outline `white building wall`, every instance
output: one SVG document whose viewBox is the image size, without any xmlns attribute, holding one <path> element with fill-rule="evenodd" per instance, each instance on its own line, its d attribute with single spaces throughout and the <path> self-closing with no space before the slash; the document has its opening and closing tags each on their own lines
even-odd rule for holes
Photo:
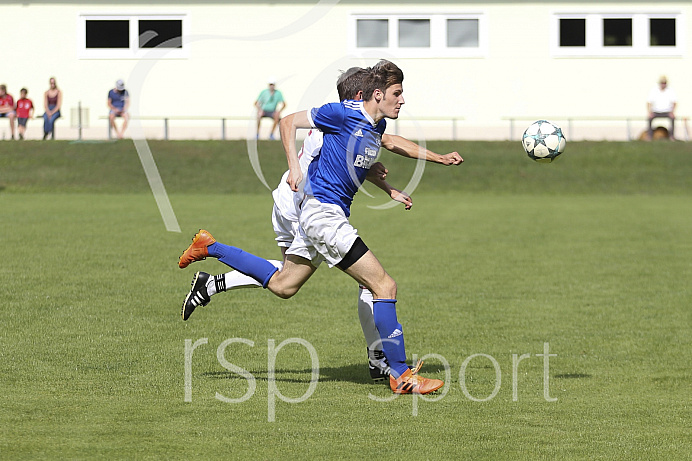
<svg viewBox="0 0 692 461">
<path fill-rule="evenodd" d="M 63 118 L 58 124 L 58 138 L 77 138 L 70 110 L 80 104 L 89 110 L 88 128 L 83 129 L 84 138 L 106 137 L 106 95 L 117 79 L 124 78 L 133 101 L 132 115 L 183 117 L 253 117 L 253 101 L 270 76 L 274 76 L 288 103 L 286 114 L 337 99 L 334 84 L 339 71 L 355 65 L 373 65 L 381 56 L 395 61 L 405 72 L 405 113 L 393 129 L 413 138 L 507 139 L 510 135 L 508 117 L 555 117 L 572 139 L 587 138 L 625 139 L 625 117 L 645 117 L 645 98 L 660 74 L 666 74 L 679 97 L 678 115 L 692 116 L 692 66 L 689 58 L 692 42 L 689 17 L 692 11 L 690 2 L 609 2 L 449 2 L 433 4 L 406 1 L 371 4 L 351 0 L 317 7 L 315 2 L 171 2 L 142 6 L 136 2 L 102 3 L 50 2 L 0 3 L 5 38 L 12 37 L 11 46 L 4 45 L 0 80 L 17 99 L 21 87 L 26 86 L 40 114 L 44 110 L 42 101 L 49 77 L 55 76 L 64 93 Z M 551 15 L 556 12 L 680 12 L 684 41 L 680 57 L 556 57 L 551 54 Z M 353 54 L 349 19 L 353 14 L 461 13 L 482 13 L 487 22 L 488 53 L 482 57 L 456 58 L 403 57 L 373 53 Z M 82 59 L 80 49 L 79 17 L 84 14 L 186 14 L 188 57 L 178 59 Z M 221 121 L 169 121 L 170 138 L 220 138 Z M 254 123 L 247 120 L 227 120 L 227 137 L 245 137 L 252 132 Z M 163 121 L 142 121 L 146 136 L 161 138 L 163 134 Z M 29 124 L 29 137 L 41 137 L 41 121 L 35 120 Z M 620 117 L 624 120 L 601 121 L 580 120 L 607 116 Z M 0 137 L 9 135 L 7 122 L 0 119 Z M 527 120 L 517 120 L 513 137 L 518 136 Z M 643 121 L 632 122 L 633 135 L 644 129 Z M 460 117 L 455 134 L 449 120 Z M 425 120 L 432 117 L 443 117 L 445 121 Z"/>
</svg>

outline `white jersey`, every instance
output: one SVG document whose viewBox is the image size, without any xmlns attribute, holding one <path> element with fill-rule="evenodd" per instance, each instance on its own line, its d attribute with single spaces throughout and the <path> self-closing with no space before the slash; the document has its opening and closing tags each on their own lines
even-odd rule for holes
<svg viewBox="0 0 692 461">
<path fill-rule="evenodd" d="M 321 148 L 323 143 L 323 133 L 316 129 L 311 129 L 304 141 L 301 149 L 298 154 L 300 168 L 303 178 L 298 187 L 298 191 L 294 193 L 286 182 L 289 172 L 288 170 L 284 173 L 278 186 L 272 193 L 275 206 L 283 217 L 292 222 L 298 222 L 300 212 L 300 208 L 305 196 L 303 190 L 307 175 L 308 168 L 315 156 L 319 154 Z"/>
<path fill-rule="evenodd" d="M 662 90 L 657 86 L 652 88 L 649 94 L 647 102 L 651 103 L 651 108 L 652 112 L 661 113 L 666 113 L 672 111 L 677 100 L 675 92 L 669 88 Z"/>
</svg>

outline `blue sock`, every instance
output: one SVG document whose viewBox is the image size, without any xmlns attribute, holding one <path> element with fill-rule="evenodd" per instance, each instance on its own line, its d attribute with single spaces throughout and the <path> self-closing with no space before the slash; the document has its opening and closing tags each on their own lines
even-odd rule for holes
<svg viewBox="0 0 692 461">
<path fill-rule="evenodd" d="M 397 377 L 406 372 L 409 368 L 406 364 L 406 357 L 402 325 L 398 322 L 396 312 L 396 299 L 373 299 L 373 308 L 374 320 L 382 341 L 382 348 L 387 359 L 393 375 Z"/>
<path fill-rule="evenodd" d="M 236 270 L 254 279 L 265 288 L 273 274 L 278 270 L 273 264 L 266 260 L 246 252 L 239 248 L 230 246 L 217 242 L 207 247 L 209 255 L 214 257 L 223 263 Z"/>
</svg>

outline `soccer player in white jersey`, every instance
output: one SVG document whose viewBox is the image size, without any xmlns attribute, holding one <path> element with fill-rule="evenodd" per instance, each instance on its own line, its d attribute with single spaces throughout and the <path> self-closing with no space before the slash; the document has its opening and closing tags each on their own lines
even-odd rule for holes
<svg viewBox="0 0 692 461">
<path fill-rule="evenodd" d="M 293 114 L 285 118 L 281 125 L 282 139 L 289 163 L 288 183 L 293 191 L 298 191 L 303 178 L 298 157 L 295 151 L 295 134 L 297 128 L 320 128 L 324 133 L 324 144 L 319 156 L 310 164 L 305 191 L 306 196 L 300 212 L 300 235 L 310 244 L 311 260 L 288 253 L 285 263 L 280 271 L 270 262 L 233 247 L 218 242 L 206 231 L 200 230 L 179 260 L 179 267 L 184 268 L 192 262 L 211 256 L 251 277 L 278 296 L 287 298 L 296 293 L 315 271 L 319 261 L 326 260 L 330 267 L 337 266 L 371 291 L 374 297 L 374 319 L 388 361 L 391 367 L 390 386 L 394 393 L 428 393 L 439 389 L 444 383 L 438 380 L 424 378 L 406 365 L 403 332 L 396 315 L 396 283 L 385 271 L 348 221 L 351 201 L 375 160 L 381 143 L 385 126 L 384 117 L 396 118 L 403 103 L 402 89 L 403 74 L 395 65 L 387 61 L 382 61 L 372 69 L 371 85 L 364 90 L 364 101 L 347 101 Z M 454 152 L 453 165 L 464 161 Z"/>
</svg>

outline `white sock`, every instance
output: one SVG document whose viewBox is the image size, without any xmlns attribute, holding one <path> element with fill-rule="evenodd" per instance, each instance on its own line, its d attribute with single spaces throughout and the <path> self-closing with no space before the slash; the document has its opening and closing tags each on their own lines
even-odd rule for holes
<svg viewBox="0 0 692 461">
<path fill-rule="evenodd" d="M 359 287 L 358 312 L 359 317 L 364 336 L 369 350 L 382 351 L 381 338 L 375 325 L 373 311 L 373 298 L 372 294 L 367 288 Z"/>
<path fill-rule="evenodd" d="M 227 273 L 214 276 L 209 278 L 206 285 L 208 295 L 211 296 L 220 292 L 245 288 L 256 288 L 261 287 L 261 284 L 251 277 L 244 274 L 238 271 L 232 271 Z M 281 270 L 283 266 L 283 262 L 276 260 L 269 260 L 274 266 Z"/>
</svg>

